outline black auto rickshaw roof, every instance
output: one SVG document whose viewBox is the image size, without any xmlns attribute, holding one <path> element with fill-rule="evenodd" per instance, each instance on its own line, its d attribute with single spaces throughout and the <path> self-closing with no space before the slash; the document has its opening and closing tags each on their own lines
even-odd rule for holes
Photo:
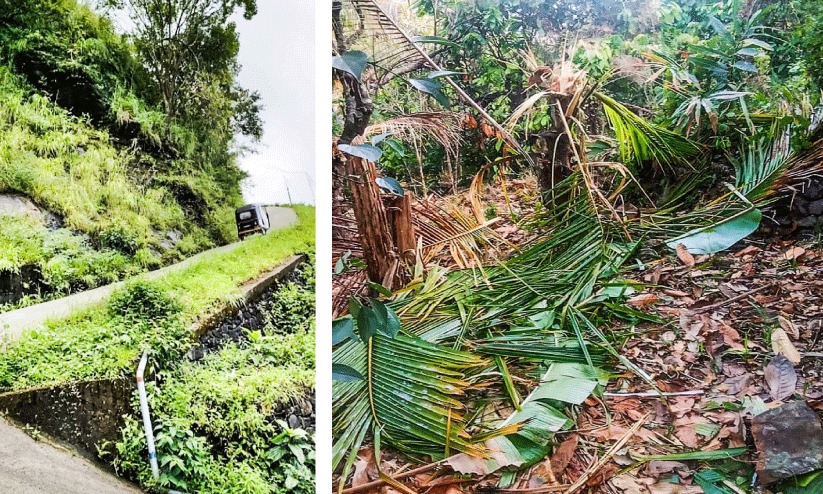
<svg viewBox="0 0 823 494">
<path fill-rule="evenodd" d="M 259 207 L 263 207 L 264 205 L 260 203 L 250 203 L 252 204 L 247 204 L 240 207 L 236 209 L 236 213 L 253 210 Z"/>
</svg>

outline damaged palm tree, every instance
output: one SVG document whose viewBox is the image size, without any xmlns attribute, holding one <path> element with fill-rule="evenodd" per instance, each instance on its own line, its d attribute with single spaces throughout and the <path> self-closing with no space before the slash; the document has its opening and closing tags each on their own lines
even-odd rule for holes
<svg viewBox="0 0 823 494">
<path fill-rule="evenodd" d="M 452 124 L 453 118 L 445 114 L 407 115 L 368 126 L 373 108 L 367 83 L 362 79 L 369 65 L 374 84 L 383 84 L 391 77 L 422 67 L 446 74 L 420 46 L 422 40 L 413 38 L 407 34 L 387 15 L 377 2 L 370 0 L 349 0 L 358 26 L 354 36 L 371 33 L 391 41 L 390 49 L 375 55 L 375 59 L 370 65 L 365 53 L 347 49 L 353 39 L 344 36 L 343 1 L 335 1 L 332 8 L 335 49 L 334 66 L 342 84 L 345 103 L 345 119 L 343 131 L 337 143 L 337 149 L 355 158 L 346 159 L 336 152 L 333 194 L 336 202 L 341 197 L 343 180 L 356 180 L 357 197 L 353 204 L 353 211 L 357 220 L 358 232 L 371 281 L 392 288 L 403 279 L 399 259 L 411 261 L 416 243 L 411 223 L 409 198 L 404 201 L 389 200 L 391 209 L 401 214 L 387 213 L 385 204 L 377 199 L 380 193 L 373 164 L 380 156 L 380 150 L 373 145 L 356 139 L 381 129 L 414 140 L 422 133 L 442 143 L 447 153 L 455 153 L 459 139 Z M 529 161 L 531 160 L 517 141 L 478 104 L 463 91 L 449 75 L 442 76 L 464 101 L 476 110 L 497 129 L 503 139 Z M 410 81 L 422 91 L 440 98 L 442 93 L 433 82 L 414 79 Z"/>
<path fill-rule="evenodd" d="M 736 172 L 712 181 L 718 154 L 709 141 L 694 141 L 662 119 L 649 119 L 608 91 L 604 79 L 592 80 L 567 59 L 552 66 L 527 61 L 534 93 L 513 112 L 504 133 L 495 127 L 505 159 L 514 159 L 525 147 L 511 141 L 519 120 L 549 112 L 550 128 L 522 157 L 537 172 L 545 204 L 527 219 L 533 235 L 507 259 L 472 257 L 481 242 L 473 243 L 467 218 L 457 218 L 455 233 L 429 225 L 447 221 L 436 209 L 417 209 L 417 225 L 429 255 L 419 252 L 415 280 L 391 294 L 385 292 L 376 307 L 385 306 L 387 333 L 369 329 L 373 324 L 355 314 L 336 321 L 346 338 L 335 338 L 334 364 L 353 371 L 333 384 L 334 466 L 343 490 L 360 447 L 370 443 L 378 453 L 386 444 L 416 461 L 467 475 L 500 474 L 499 487 L 511 486 L 517 474 L 550 454 L 556 434 L 573 426 L 574 409 L 590 396 L 601 393 L 611 374 L 630 371 L 646 381 L 652 391 L 657 386 L 644 371 L 617 351 L 620 326 L 631 327 L 641 321 L 663 322 L 625 303 L 628 296 L 641 287 L 621 278 L 624 272 L 644 263 L 647 252 L 709 254 L 728 248 L 757 230 L 764 214 L 780 205 L 778 198 L 806 193 L 811 205 L 814 181 L 821 168 L 819 136 L 809 135 L 812 145 L 801 149 L 773 138 L 727 152 Z M 430 59 L 395 26 L 375 1 L 356 1 L 363 19 L 371 15 L 396 35 L 410 58 L 426 64 Z M 445 247 L 462 253 L 450 257 L 466 262 L 430 264 Z M 606 136 L 588 134 L 587 118 L 604 122 Z M 483 207 L 472 203 L 475 225 L 483 225 Z M 380 480 L 405 493 L 409 490 L 381 472 Z M 655 185 L 650 198 L 643 186 Z M 473 188 L 482 182 L 483 168 Z"/>
</svg>

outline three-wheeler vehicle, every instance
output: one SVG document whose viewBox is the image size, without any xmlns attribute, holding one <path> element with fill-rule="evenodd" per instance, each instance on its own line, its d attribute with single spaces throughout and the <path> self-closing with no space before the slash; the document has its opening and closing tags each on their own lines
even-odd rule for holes
<svg viewBox="0 0 823 494">
<path fill-rule="evenodd" d="M 238 237 L 242 240 L 249 235 L 256 233 L 260 233 L 264 234 L 270 229 L 270 220 L 264 204 L 248 204 L 236 209 L 235 215 L 238 233 Z"/>
</svg>

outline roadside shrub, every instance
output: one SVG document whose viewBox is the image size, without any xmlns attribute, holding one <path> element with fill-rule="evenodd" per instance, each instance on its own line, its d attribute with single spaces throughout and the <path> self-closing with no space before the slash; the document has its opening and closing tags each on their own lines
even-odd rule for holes
<svg viewBox="0 0 823 494">
<path fill-rule="evenodd" d="M 108 301 L 108 308 L 110 315 L 127 321 L 134 322 L 142 321 L 154 323 L 161 323 L 182 314 L 182 306 L 156 285 L 143 280 L 136 280 L 128 283 L 124 288 L 116 291 Z"/>
<path fill-rule="evenodd" d="M 314 492 L 314 473 L 315 451 L 313 439 L 305 430 L 290 428 L 287 423 L 271 417 L 278 404 L 300 395 L 314 385 L 314 334 L 302 332 L 284 337 L 253 337 L 251 342 L 235 343 L 207 356 L 203 362 L 187 362 L 166 373 L 160 388 L 149 382 L 149 393 L 156 436 L 156 445 L 161 472 L 160 485 L 152 479 L 148 463 L 145 459 L 146 443 L 137 415 L 128 418 L 116 448 L 115 468 L 136 479 L 153 493 L 170 488 L 204 494 L 230 493 L 269 494 Z"/>
<path fill-rule="evenodd" d="M 314 285 L 314 267 L 308 266 L 294 277 L 296 281 L 281 287 L 272 297 L 278 320 L 289 326 L 279 325 L 275 334 L 268 330 L 248 332 L 247 337 L 239 342 L 230 342 L 196 362 L 185 361 L 162 372 L 158 381 L 147 383 L 161 474 L 159 483 L 152 479 L 149 465 L 145 458 L 146 444 L 136 403 L 116 445 L 117 455 L 113 460 L 115 469 L 134 479 L 151 492 L 162 492 L 172 489 L 203 494 L 233 493 L 242 494 L 314 493 L 315 444 L 312 435 L 275 417 L 280 404 L 305 395 L 315 384 Z"/>
<path fill-rule="evenodd" d="M 275 293 L 272 298 L 270 307 L 266 315 L 266 334 L 274 334 L 293 333 L 296 327 L 312 323 L 314 319 L 316 298 L 313 290 L 315 273 L 313 265 L 308 264 L 296 274 L 296 282 L 290 282 Z M 300 284 L 308 288 L 301 288 Z"/>
</svg>

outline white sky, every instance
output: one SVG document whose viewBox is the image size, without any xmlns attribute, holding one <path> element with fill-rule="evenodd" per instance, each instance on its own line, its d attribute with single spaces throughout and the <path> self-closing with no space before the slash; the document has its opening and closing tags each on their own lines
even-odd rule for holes
<svg viewBox="0 0 823 494">
<path fill-rule="evenodd" d="M 244 185 L 244 197 L 248 202 L 289 203 L 287 186 L 292 202 L 314 204 L 315 174 L 315 94 L 315 62 L 314 58 L 315 14 L 314 2 L 302 0 L 258 0 L 258 14 L 249 22 L 238 15 L 236 20 L 240 37 L 239 62 L 241 66 L 239 80 L 240 86 L 260 92 L 263 109 L 264 132 L 263 140 L 255 147 L 257 152 L 240 157 L 239 165 L 251 175 Z"/>
</svg>

